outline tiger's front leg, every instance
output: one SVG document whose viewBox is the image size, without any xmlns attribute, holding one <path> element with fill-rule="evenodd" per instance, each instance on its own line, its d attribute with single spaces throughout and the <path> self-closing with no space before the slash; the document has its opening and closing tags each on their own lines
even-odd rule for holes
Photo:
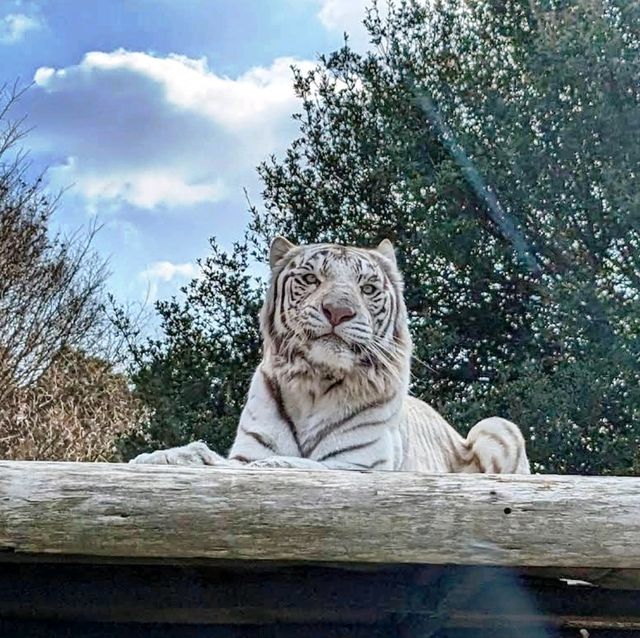
<svg viewBox="0 0 640 638">
<path fill-rule="evenodd" d="M 153 464 L 170 465 L 193 466 L 203 466 L 230 467 L 242 465 L 239 461 L 225 459 L 225 458 L 209 449 L 205 442 L 197 441 L 184 446 L 177 447 L 154 451 L 150 453 L 143 453 L 128 462 L 134 464 Z"/>
</svg>

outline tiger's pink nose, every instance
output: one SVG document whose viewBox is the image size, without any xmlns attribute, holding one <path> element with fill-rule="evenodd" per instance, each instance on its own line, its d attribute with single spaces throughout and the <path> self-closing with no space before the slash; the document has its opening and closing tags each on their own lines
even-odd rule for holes
<svg viewBox="0 0 640 638">
<path fill-rule="evenodd" d="M 346 306 L 340 306 L 329 303 L 324 303 L 322 308 L 325 315 L 332 326 L 336 326 L 353 318 L 356 314 L 353 309 Z"/>
</svg>

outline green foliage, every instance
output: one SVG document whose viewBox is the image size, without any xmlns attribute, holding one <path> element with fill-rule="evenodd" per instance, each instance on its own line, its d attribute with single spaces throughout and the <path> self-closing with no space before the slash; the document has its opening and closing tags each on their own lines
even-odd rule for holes
<svg viewBox="0 0 640 638">
<path fill-rule="evenodd" d="M 246 243 L 227 256 L 215 248 L 203 278 L 189 285 L 186 301 L 159 304 L 165 338 L 142 347 L 135 384 L 157 414 L 157 441 L 172 444 L 198 435 L 223 448 L 246 393 L 248 378 L 259 357 L 256 320 L 261 290 L 248 275 L 249 255 L 263 259 L 268 239 L 280 233 L 297 242 L 330 241 L 367 246 L 387 236 L 394 241 L 406 280 L 406 296 L 416 348 L 412 391 L 443 411 L 462 432 L 482 417 L 497 413 L 518 422 L 524 429 L 537 470 L 586 473 L 632 473 L 640 440 L 640 202 L 635 184 L 640 166 L 639 12 L 637 2 L 617 6 L 610 0 L 436 2 L 426 4 L 407 0 L 393 5 L 384 17 L 373 7 L 366 22 L 374 49 L 361 56 L 347 46 L 321 59 L 314 72 L 295 75 L 295 88 L 301 99 L 300 134 L 282 158 L 272 158 L 258 168 L 264 185 L 263 208 L 254 208 Z M 215 377 L 224 389 L 209 397 L 207 388 Z"/>
<path fill-rule="evenodd" d="M 258 322 L 263 290 L 259 281 L 248 273 L 249 253 L 246 244 L 236 244 L 231 255 L 224 253 L 212 239 L 212 253 L 205 259 L 200 261 L 201 275 L 182 289 L 184 300 L 159 301 L 155 306 L 161 322 L 162 338 L 141 341 L 124 313 L 119 313 L 115 319 L 121 331 L 128 335 L 133 362 L 132 380 L 138 396 L 150 409 L 149 425 L 142 436 L 129 437 L 121 440 L 121 453 L 128 458 L 149 447 L 172 446 L 194 440 L 205 440 L 215 449 L 226 451 L 231 444 L 253 370 L 259 360 L 261 343 Z"/>
</svg>

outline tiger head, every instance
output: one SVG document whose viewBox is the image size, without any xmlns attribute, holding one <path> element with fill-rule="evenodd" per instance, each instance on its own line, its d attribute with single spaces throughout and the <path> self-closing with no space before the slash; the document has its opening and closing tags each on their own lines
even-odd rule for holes
<svg viewBox="0 0 640 638">
<path fill-rule="evenodd" d="M 397 266 L 393 246 L 389 240 L 383 240 L 374 250 L 330 244 L 295 245 L 280 236 L 272 242 L 270 250 L 271 281 L 261 318 L 265 348 L 289 359 L 302 357 L 315 369 L 345 374 L 358 367 L 377 367 L 393 374 L 405 367 L 411 348 L 401 275 Z"/>
</svg>

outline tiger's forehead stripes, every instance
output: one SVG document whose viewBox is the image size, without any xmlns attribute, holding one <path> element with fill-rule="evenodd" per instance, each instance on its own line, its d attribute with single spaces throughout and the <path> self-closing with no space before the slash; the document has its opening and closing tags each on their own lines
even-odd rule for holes
<svg viewBox="0 0 640 638">
<path fill-rule="evenodd" d="M 289 262 L 288 267 L 292 269 L 298 269 L 310 272 L 316 271 L 326 276 L 340 274 L 349 271 L 360 280 L 365 278 L 374 279 L 383 278 L 385 272 L 379 261 L 370 251 L 350 247 L 326 245 L 306 246 L 303 251 Z"/>
</svg>

